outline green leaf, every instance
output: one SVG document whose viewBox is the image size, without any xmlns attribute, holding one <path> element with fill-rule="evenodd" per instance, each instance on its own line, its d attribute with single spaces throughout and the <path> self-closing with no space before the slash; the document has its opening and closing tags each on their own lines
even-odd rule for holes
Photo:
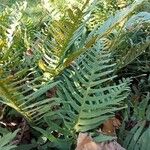
<svg viewBox="0 0 150 150">
<path fill-rule="evenodd" d="M 62 100 L 63 106 L 67 116 L 64 116 L 65 124 L 68 128 L 73 129 L 77 132 L 84 132 L 96 128 L 106 120 L 113 116 L 116 111 L 125 108 L 121 102 L 127 97 L 129 89 L 128 85 L 129 81 L 124 81 L 117 85 L 112 86 L 110 83 L 116 77 L 112 75 L 113 71 L 114 65 L 110 64 L 110 54 L 105 50 L 103 46 L 100 46 L 98 42 L 90 51 L 85 53 L 85 55 L 77 60 L 77 63 L 71 68 L 73 69 L 68 69 L 63 73 L 63 77 L 62 81 L 59 85 L 60 89 L 58 94 Z"/>
<path fill-rule="evenodd" d="M 115 137 L 101 134 L 100 135 L 93 138 L 94 141 L 98 143 L 101 142 L 111 141 L 117 138 Z"/>
<path fill-rule="evenodd" d="M 16 147 L 16 145 L 13 145 L 9 143 L 14 139 L 16 135 L 19 130 L 14 131 L 12 134 L 11 132 L 6 134 L 7 135 L 5 135 L 1 137 L 0 138 L 0 149 L 3 150 L 10 150 Z"/>
</svg>

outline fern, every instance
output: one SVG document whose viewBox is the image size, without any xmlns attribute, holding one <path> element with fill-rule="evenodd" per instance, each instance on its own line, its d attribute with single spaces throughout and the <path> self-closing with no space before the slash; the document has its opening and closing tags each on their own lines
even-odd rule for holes
<svg viewBox="0 0 150 150">
<path fill-rule="evenodd" d="M 139 56 L 144 53 L 145 53 L 146 49 L 148 49 L 150 45 L 149 34 L 149 20 L 150 14 L 146 12 L 141 12 L 133 16 L 127 21 L 125 25 L 122 33 L 121 36 L 119 36 L 115 43 L 116 43 L 112 49 L 111 51 L 114 53 L 115 53 L 117 60 L 117 68 L 120 69 L 126 66 L 131 63 Z"/>
<path fill-rule="evenodd" d="M 44 113 L 48 111 L 55 102 L 51 99 L 46 97 L 45 92 L 47 91 L 57 84 L 57 82 L 51 83 L 54 81 L 50 82 L 44 83 L 43 77 L 39 75 L 39 70 L 35 71 L 37 69 L 35 63 L 32 58 L 29 62 L 29 57 L 24 57 L 24 51 L 30 48 L 29 39 L 31 36 L 27 37 L 27 33 L 23 30 L 26 28 L 22 23 L 23 12 L 26 7 L 26 2 L 25 2 L 14 5 L 13 7 L 6 10 L 0 15 L 1 23 L 0 28 L 1 28 L 0 32 L 2 36 L 2 43 L 4 43 L 0 45 L 1 50 L 0 53 L 0 102 L 5 104 L 10 107 L 14 109 L 26 118 L 30 122 L 35 123 L 39 123 Z M 18 32 L 18 27 L 20 27 L 19 30 L 19 35 Z M 37 56 L 33 58 L 36 59 Z M 49 103 L 51 105 L 46 105 Z M 30 63 L 32 60 L 32 64 Z"/>
<path fill-rule="evenodd" d="M 130 90 L 128 85 L 130 81 L 126 80 L 121 81 L 117 84 L 114 84 L 114 71 L 117 65 L 112 62 L 112 51 L 117 47 L 118 43 L 119 38 L 124 38 L 124 34 L 129 40 L 130 35 L 128 35 L 128 24 L 132 24 L 133 20 L 132 19 L 128 21 L 124 28 L 120 22 L 124 23 L 141 4 L 143 0 L 136 1 L 130 6 L 118 12 L 113 16 L 110 17 L 101 27 L 97 27 L 88 34 L 86 28 L 89 21 L 89 16 L 96 4 L 94 2 L 88 9 L 89 0 L 87 0 L 81 8 L 75 7 L 68 9 L 58 20 L 48 15 L 39 19 L 40 24 L 38 28 L 33 21 L 29 20 L 29 24 L 25 24 L 27 23 L 22 13 L 25 7 L 18 4 L 13 11 L 6 13 L 6 22 L 12 20 L 7 24 L 0 23 L 1 34 L 0 39 L 1 56 L 0 65 L 0 102 L 5 104 L 16 110 L 30 122 L 39 124 L 43 119 L 43 115 L 46 122 L 50 127 L 46 130 L 35 127 L 39 131 L 53 143 L 60 147 L 63 145 L 67 149 L 76 137 L 76 132 L 88 132 L 98 127 L 105 121 L 115 115 L 115 112 L 127 107 L 124 102 L 128 95 Z M 141 47 L 143 50 L 148 47 L 148 39 L 143 38 L 145 43 L 141 40 L 140 43 L 135 43 L 134 47 L 127 48 L 125 57 L 122 59 L 125 65 L 129 63 L 139 55 L 141 54 Z M 136 138 L 141 139 L 139 142 L 144 141 L 144 136 L 148 136 L 145 127 L 145 122 L 143 121 L 142 128 L 137 127 L 133 132 L 137 130 Z M 57 85 L 57 97 L 47 98 L 45 93 Z M 117 32 L 120 27 L 124 29 L 123 33 L 120 37 L 120 32 L 117 33 L 117 40 L 112 41 L 109 38 L 116 28 Z M 36 66 L 38 61 L 39 68 L 50 77 L 50 81 L 45 81 L 39 70 Z M 50 9 L 45 5 L 44 7 L 56 17 L 58 12 L 52 9 Z M 149 107 L 139 111 L 142 118 L 145 110 L 148 115 L 149 113 Z M 43 57 L 39 61 L 39 56 L 35 55 L 38 50 L 40 51 Z M 25 52 L 34 52 L 29 58 Z M 119 47 L 118 53 L 122 56 L 124 53 L 120 52 L 121 47 Z M 3 23 L 5 16 L 1 15 L 0 18 Z M 138 14 L 135 19 L 142 17 Z M 140 138 L 139 133 L 140 133 L 144 133 Z M 127 45 L 125 40 L 123 39 L 125 46 Z M 32 57 L 37 60 L 32 61 L 31 57 Z M 138 53 L 132 51 L 137 49 Z M 53 132 L 59 133 L 56 136 Z M 131 147 L 129 142 L 127 146 Z M 38 30 L 42 27 L 42 31 Z M 133 143 L 137 143 L 137 139 Z M 61 83 L 58 82 L 60 78 Z"/>
<path fill-rule="evenodd" d="M 11 132 L 6 134 L 2 136 L 0 136 L 0 150 L 10 150 L 16 148 L 17 146 L 10 143 L 15 137 L 18 131 L 17 129 L 16 132 L 15 130 L 12 134 Z"/>
<path fill-rule="evenodd" d="M 102 25 L 102 22 L 103 24 L 105 20 L 107 20 L 110 15 L 114 15 L 116 11 L 120 10 L 120 9 L 124 8 L 130 4 L 131 2 L 132 1 L 133 3 L 133 0 L 117 0 L 112 1 L 108 0 L 104 0 L 106 1 L 102 1 L 98 2 L 98 4 L 95 9 L 93 13 L 92 14 L 90 21 L 88 25 L 88 29 L 91 31 L 93 30 L 96 25 L 100 25 L 98 26 Z"/>
<path fill-rule="evenodd" d="M 51 26 L 47 25 L 47 29 L 49 32 L 45 34 L 51 33 L 52 38 L 53 39 L 49 40 L 47 35 L 44 37 L 40 37 L 41 41 L 38 47 L 42 50 L 43 56 L 44 54 L 43 59 L 39 61 L 39 66 L 44 72 L 48 72 L 50 77 L 54 77 L 56 76 L 74 61 L 80 54 L 84 52 L 88 49 L 99 39 L 105 37 L 111 33 L 114 28 L 116 28 L 119 23 L 129 17 L 134 10 L 139 7 L 143 0 L 140 0 L 135 2 L 130 6 L 118 12 L 113 16 L 111 17 L 100 27 L 95 28 L 86 38 L 80 41 L 80 37 L 82 37 L 85 25 L 88 23 L 84 18 L 88 16 L 87 14 L 89 14 L 93 9 L 96 4 L 94 3 L 85 13 L 83 8 L 85 8 L 88 3 L 85 4 L 81 10 L 77 8 L 74 11 L 70 9 L 67 11 L 68 15 L 66 15 L 61 19 L 58 21 L 56 20 L 52 21 Z M 75 43 L 78 43 L 79 47 L 74 47 Z"/>
<path fill-rule="evenodd" d="M 69 53 L 72 53 L 70 48 L 74 43 L 80 36 L 85 25 L 84 17 L 92 10 L 90 9 L 85 12 L 85 8 L 88 3 L 88 0 L 87 1 L 80 10 L 79 8 L 74 8 L 73 10 L 69 8 L 66 12 L 66 16 L 65 14 L 62 19 L 58 20 L 55 19 L 55 20 L 50 23 L 52 24 L 47 26 L 48 33 L 46 34 L 50 34 L 52 39 L 51 41 L 46 38 L 48 37 L 45 37 L 45 40 L 39 44 L 40 50 L 42 47 L 43 56 L 44 54 L 43 60 L 40 60 L 39 63 L 39 67 L 43 70 L 50 73 L 51 76 L 55 76 L 56 75 L 62 70 L 63 66 L 61 66 L 62 62 L 69 56 L 67 55 L 72 55 Z M 42 45 L 44 44 L 45 46 L 43 47 Z M 42 39 L 44 38 L 43 36 Z"/>
<path fill-rule="evenodd" d="M 21 19 L 23 15 L 23 13 L 25 10 L 27 6 L 27 3 L 25 1 L 19 4 L 18 3 L 11 8 L 6 8 L 0 16 L 1 21 L 0 26 L 1 30 L 0 33 L 2 37 L 2 41 L 0 41 L 4 44 L 2 45 L 0 45 L 2 50 L 2 52 L 0 53 L 2 53 L 0 57 L 4 56 L 3 57 L 3 59 L 8 59 L 10 53 L 11 55 L 12 53 L 12 46 L 14 46 L 14 44 L 12 44 L 18 40 L 15 39 L 14 41 L 14 39 L 18 33 L 19 32 L 18 29 L 21 23 Z"/>
<path fill-rule="evenodd" d="M 1 98 L 0 102 L 5 104 L 9 106 L 14 109 L 22 115 L 30 122 L 35 123 L 39 123 L 40 120 L 45 112 L 46 112 L 56 103 L 54 102 L 58 100 L 57 98 L 52 99 L 48 98 L 44 95 L 46 92 L 47 91 L 55 86 L 56 86 L 57 82 L 51 83 L 53 82 L 49 82 L 42 85 L 42 77 L 36 77 L 36 74 L 32 71 L 31 70 L 29 74 L 26 70 L 22 70 L 22 71 L 15 73 L 17 74 L 6 76 L 8 77 L 3 77 L 4 73 L 2 71 L 0 78 L 0 98 Z M 48 104 L 50 105 L 45 105 Z"/>
<path fill-rule="evenodd" d="M 138 123 L 130 132 L 126 138 L 124 142 L 124 147 L 130 150 L 148 150 L 150 147 L 149 141 L 148 140 L 150 136 L 150 130 L 149 128 L 145 129 L 145 124 L 146 126 L 145 122 L 141 122 L 143 123 Z"/>
<path fill-rule="evenodd" d="M 149 113 L 150 109 L 150 103 L 149 105 L 150 97 L 150 93 L 147 93 L 147 96 L 143 98 L 143 100 L 141 102 L 137 103 L 135 103 L 134 108 L 133 118 L 134 118 L 138 121 L 145 120 L 149 121 L 150 119 Z"/>
<path fill-rule="evenodd" d="M 123 137 L 123 145 L 126 149 L 133 150 L 148 150 L 150 147 L 149 140 L 148 140 L 150 136 L 150 128 L 149 124 L 150 118 L 150 107 L 149 103 L 150 97 L 149 92 L 146 97 L 140 102 L 136 103 L 134 106 L 134 112 L 132 116 L 131 115 L 131 120 L 134 124 L 135 121 L 136 125 L 129 131 L 125 130 L 125 129 L 121 131 L 122 133 L 120 134 L 124 134 Z"/>
<path fill-rule="evenodd" d="M 61 97 L 63 102 L 63 106 L 66 113 L 64 117 L 65 124 L 68 128 L 72 128 L 77 132 L 81 131 L 84 132 L 93 129 L 97 127 L 110 117 L 114 116 L 114 113 L 118 110 L 125 108 L 125 105 L 121 102 L 127 97 L 129 89 L 128 85 L 128 81 L 124 81 L 117 85 L 111 85 L 110 82 L 116 77 L 112 75 L 114 66 L 116 64 L 110 64 L 110 54 L 103 50 L 104 48 L 102 45 L 96 44 L 93 49 L 85 54 L 85 56 L 77 66 L 70 70 L 69 69 L 62 75 L 63 79 L 61 84 L 59 84 L 60 88 L 59 97 Z"/>
<path fill-rule="evenodd" d="M 26 9 L 27 5 L 27 2 L 24 1 L 23 4 L 19 5 L 19 3 L 16 8 L 17 9 L 15 9 L 11 12 L 10 19 L 11 21 L 9 29 L 7 29 L 7 36 L 6 34 L 7 38 L 7 44 L 8 50 L 11 46 L 13 41 L 13 36 L 14 38 L 15 31 L 17 27 L 18 25 L 19 27 L 20 20 L 23 14 L 22 15 L 22 11 Z"/>
<path fill-rule="evenodd" d="M 44 115 L 44 118 L 49 127 L 45 130 L 38 127 L 35 127 L 36 130 L 40 132 L 60 149 L 70 149 L 70 147 L 76 138 L 76 132 L 85 132 L 85 131 L 89 132 L 99 126 L 105 121 L 110 118 L 114 116 L 116 111 L 126 108 L 124 101 L 128 95 L 130 90 L 128 84 L 129 84 L 129 80 L 120 81 L 118 85 L 113 84 L 113 80 L 116 76 L 113 75 L 115 64 L 110 63 L 111 58 L 111 54 L 105 50 L 105 44 L 100 40 L 94 47 L 85 53 L 79 58 L 76 61 L 70 68 L 66 69 L 60 76 L 61 81 L 57 86 L 57 95 L 61 100 L 61 104 L 58 110 L 60 111 L 55 112 L 51 111 Z M 100 134 L 95 140 L 101 141 L 107 138 L 109 140 L 114 138 L 110 137 L 106 137 Z M 58 133 L 58 138 L 53 133 L 54 131 Z"/>
<path fill-rule="evenodd" d="M 107 34 L 111 33 L 114 28 L 115 27 L 122 22 L 124 22 L 125 19 L 129 17 L 130 17 L 130 16 L 136 8 L 137 9 L 143 2 L 143 0 L 136 0 L 138 1 L 133 1 L 135 2 L 131 5 L 125 8 L 120 11 L 117 11 L 115 15 L 113 16 L 112 16 L 105 21 L 102 26 L 98 27 L 100 26 L 95 27 L 95 28 L 91 33 L 90 32 L 91 36 L 96 36 L 96 35 L 100 38 L 104 36 L 105 35 L 109 35 Z M 95 32 L 96 31 L 98 32 Z"/>
</svg>

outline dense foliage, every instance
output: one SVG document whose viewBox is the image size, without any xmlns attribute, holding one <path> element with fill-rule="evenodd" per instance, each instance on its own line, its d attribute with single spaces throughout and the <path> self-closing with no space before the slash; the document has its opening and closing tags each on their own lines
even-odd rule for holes
<svg viewBox="0 0 150 150">
<path fill-rule="evenodd" d="M 34 3 L 30 1 L 21 1 L 2 0 L 0 7 L 0 109 L 0 150 L 21 149 L 41 150 L 56 149 L 61 149 L 66 150 L 71 149 L 75 149 L 77 142 L 77 137 L 79 133 L 86 132 L 94 138 L 96 142 L 102 142 L 111 141 L 118 138 L 117 142 L 128 150 L 150 150 L 150 145 L 149 141 L 150 135 L 150 53 L 150 2 L 147 0 L 138 0 L 134 1 L 118 0 L 111 1 L 107 0 L 101 2 L 94 0 L 78 0 L 74 1 L 68 0 L 50 0 L 39 0 Z M 107 121 L 115 117 L 121 123 L 121 127 L 112 134 L 108 134 L 107 127 L 103 133 Z M 101 128 L 101 132 L 96 131 Z"/>
</svg>

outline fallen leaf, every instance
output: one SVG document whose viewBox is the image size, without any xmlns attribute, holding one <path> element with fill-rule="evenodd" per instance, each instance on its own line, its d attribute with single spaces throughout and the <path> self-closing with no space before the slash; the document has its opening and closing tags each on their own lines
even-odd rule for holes
<svg viewBox="0 0 150 150">
<path fill-rule="evenodd" d="M 77 146 L 75 150 L 125 150 L 123 147 L 114 140 L 109 142 L 102 142 L 98 143 L 94 142 L 92 138 L 87 134 L 89 133 L 79 133 L 79 134 L 77 142 Z"/>
<path fill-rule="evenodd" d="M 102 128 L 102 132 L 108 135 L 115 135 L 116 133 L 116 129 L 118 129 L 121 124 L 119 119 L 118 119 L 114 117 L 108 120 L 104 123 Z"/>
</svg>

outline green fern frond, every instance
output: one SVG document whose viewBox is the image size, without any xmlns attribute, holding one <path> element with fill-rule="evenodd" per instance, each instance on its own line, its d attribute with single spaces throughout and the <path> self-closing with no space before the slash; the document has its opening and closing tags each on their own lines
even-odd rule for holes
<svg viewBox="0 0 150 150">
<path fill-rule="evenodd" d="M 150 148 L 149 140 L 150 136 L 150 127 L 146 128 L 145 129 L 146 123 L 145 121 L 142 122 L 140 124 L 140 122 L 132 129 L 131 130 L 128 134 L 124 142 L 124 145 L 123 145 L 126 149 L 133 150 L 149 150 Z"/>
<path fill-rule="evenodd" d="M 96 25 L 100 25 L 99 26 L 103 24 L 105 20 L 107 20 L 109 16 L 114 15 L 116 11 L 117 11 L 126 7 L 132 3 L 134 1 L 132 0 L 115 0 L 113 1 L 107 0 L 103 1 L 99 1 L 98 4 L 95 9 L 91 16 L 91 18 L 88 25 L 88 28 L 91 32 L 95 27 Z"/>
<path fill-rule="evenodd" d="M 134 118 L 137 120 L 142 121 L 140 120 L 145 120 L 149 121 L 150 119 L 150 114 L 149 116 L 150 112 L 150 103 L 149 105 L 150 99 L 150 93 L 147 93 L 146 97 L 144 97 L 144 98 L 140 103 L 136 103 L 134 106 L 134 110 L 133 117 Z"/>
<path fill-rule="evenodd" d="M 27 6 L 27 2 L 25 0 L 23 3 L 19 5 L 19 4 L 16 5 L 16 9 L 12 9 L 14 10 L 11 12 L 9 19 L 10 17 L 11 22 L 7 30 L 6 37 L 7 35 L 7 45 L 8 49 L 10 48 L 13 41 L 13 37 L 15 33 L 15 31 L 20 22 L 20 18 L 21 20 L 23 13 L 22 15 L 22 11 L 23 11 L 25 10 Z"/>
<path fill-rule="evenodd" d="M 17 147 L 17 146 L 10 143 L 15 137 L 18 131 L 17 129 L 16 131 L 15 131 L 12 133 L 10 132 L 2 136 L 0 136 L 0 150 L 11 150 Z"/>
<path fill-rule="evenodd" d="M 83 31 L 86 22 L 84 18 L 88 15 L 81 9 L 76 8 L 74 12 L 70 9 L 67 11 L 68 15 L 63 17 L 63 18 L 58 21 L 52 21 L 52 24 L 49 30 L 49 24 L 47 30 L 51 33 L 52 37 L 51 41 L 48 39 L 49 37 L 42 38 L 40 39 L 44 39 L 39 46 L 44 56 L 42 60 L 39 61 L 39 66 L 44 72 L 48 72 L 52 78 L 57 75 L 68 66 L 72 63 L 72 61 L 76 59 L 80 54 L 84 52 L 88 49 L 100 38 L 102 38 L 106 36 L 111 33 L 112 30 L 118 26 L 116 25 L 120 24 L 120 22 L 125 20 L 137 7 L 139 7 L 143 0 L 140 0 L 135 2 L 130 6 L 120 11 L 114 16 L 110 17 L 99 29 L 99 27 L 94 29 L 88 36 L 85 40 L 81 42 L 81 46 L 76 49 L 72 48 L 75 43 L 79 38 L 82 34 L 84 30 Z M 93 6 L 88 9 L 88 13 L 92 11 L 95 4 L 93 4 Z M 47 45 L 44 48 L 43 45 Z"/>
<path fill-rule="evenodd" d="M 30 25 L 28 27 L 27 20 L 25 23 L 23 12 L 26 7 L 27 3 L 25 1 L 15 5 L 11 8 L 7 8 L 0 16 L 0 30 L 0 43 L 2 39 L 2 44 L 0 44 L 0 50 L 1 48 L 0 55 L 0 102 L 5 104 L 10 107 L 14 109 L 26 118 L 30 122 L 35 123 L 39 123 L 41 119 L 45 112 L 46 112 L 53 107 L 58 99 L 51 99 L 46 97 L 45 92 L 49 90 L 55 86 L 58 82 L 49 82 L 45 83 L 42 76 L 39 75 L 39 70 L 35 71 L 35 61 L 29 60 L 31 57 L 26 55 L 26 51 L 32 46 L 34 47 L 31 43 L 30 38 L 34 39 L 33 34 L 34 26 L 31 25 L 31 29 L 33 33 L 27 33 L 26 30 Z M 38 55 L 33 58 L 37 60 Z M 33 24 L 33 22 L 30 23 Z"/>
<path fill-rule="evenodd" d="M 34 123 L 39 123 L 44 114 L 53 107 L 53 106 L 58 104 L 58 98 L 46 98 L 46 97 L 45 93 L 52 88 L 57 85 L 57 82 L 48 82 L 44 84 L 42 84 L 42 77 L 36 77 L 36 75 L 34 71 L 26 69 L 25 69 L 21 71 L 16 73 L 16 74 L 5 77 L 3 72 L 1 72 L 0 77 L 0 96 L 2 100 L 0 100 L 0 102 L 5 104 L 10 107 L 14 109 L 27 119 L 29 122 Z"/>
<path fill-rule="evenodd" d="M 132 62 L 139 56 L 144 53 L 145 53 L 146 49 L 149 49 L 150 45 L 150 41 L 149 39 L 150 37 L 149 32 L 150 17 L 150 13 L 146 12 L 141 12 L 131 17 L 126 23 L 124 27 L 123 32 L 116 42 L 115 46 L 112 48 L 113 54 L 114 52 L 117 58 L 117 67 L 118 69 L 122 68 L 126 66 Z"/>
<path fill-rule="evenodd" d="M 90 36 L 96 36 L 96 35 L 100 38 L 104 36 L 104 35 L 108 35 L 114 28 L 115 27 L 122 22 L 124 22 L 126 18 L 130 17 L 130 16 L 136 8 L 137 9 L 143 2 L 143 0 L 136 0 L 138 1 L 134 1 L 134 3 L 129 6 L 125 8 L 120 11 L 117 11 L 115 15 L 110 17 L 107 21 L 105 21 L 103 25 L 99 27 L 99 26 L 94 29 L 90 34 L 92 35 Z M 95 32 L 96 31 L 98 32 Z"/>
<path fill-rule="evenodd" d="M 59 20 L 55 20 L 51 22 L 51 25 L 48 25 L 46 29 L 50 35 L 51 37 L 52 35 L 51 40 L 47 39 L 50 37 L 45 37 L 44 39 L 45 43 L 41 42 L 41 44 L 39 44 L 39 47 L 43 53 L 44 57 L 42 58 L 44 59 L 39 61 L 39 67 L 43 70 L 50 73 L 53 76 L 58 75 L 58 74 L 64 67 L 65 66 L 61 65 L 67 57 L 72 55 L 72 51 L 73 52 L 76 50 L 71 48 L 74 43 L 78 40 L 82 33 L 82 31 L 84 28 L 88 19 L 85 19 L 85 17 L 89 14 L 92 9 L 94 4 L 89 9 L 85 11 L 86 4 L 87 6 L 88 4 L 88 0 L 87 1 L 80 10 L 78 7 L 72 9 L 68 8 L 65 15 Z M 45 44 L 46 46 L 44 47 L 41 45 Z"/>
<path fill-rule="evenodd" d="M 3 11 L 0 17 L 1 24 L 0 22 L 0 29 L 1 29 L 0 33 L 2 37 L 0 37 L 3 43 L 3 45 L 0 45 L 1 47 L 1 49 L 3 53 L 3 59 L 7 59 L 9 57 L 9 53 L 12 51 L 12 47 L 11 49 L 13 42 L 14 44 L 14 37 L 15 37 L 19 27 L 21 23 L 21 19 L 23 15 L 23 10 L 24 12 L 27 6 L 27 4 L 24 0 L 24 2 L 18 4 L 18 3 L 11 8 L 5 8 L 7 9 Z"/>
<path fill-rule="evenodd" d="M 130 124 L 132 128 L 129 132 L 124 126 L 121 131 L 123 142 L 122 140 L 123 145 L 126 149 L 133 150 L 149 150 L 150 146 L 148 138 L 149 140 L 150 136 L 150 123 L 149 125 L 150 117 L 150 103 L 149 105 L 150 99 L 150 95 L 148 92 L 146 96 L 145 95 L 141 102 L 135 102 L 135 104 L 133 104 L 133 114 L 130 118 L 131 123 Z"/>
<path fill-rule="evenodd" d="M 120 28 L 120 25 L 121 23 L 126 21 L 131 15 L 134 11 L 135 10 L 140 7 L 143 2 L 143 0 L 137 0 L 139 1 L 135 1 L 132 5 L 128 6 L 128 7 L 116 12 L 114 16 L 112 16 L 107 20 L 99 27 L 99 24 L 94 28 L 86 38 L 83 45 L 82 44 L 82 48 L 72 53 L 70 57 L 69 55 L 64 62 L 64 66 L 68 66 L 72 61 L 79 57 L 79 55 L 87 50 L 98 40 L 103 38 L 107 38 L 112 32 L 114 30 Z M 117 44 L 117 42 L 114 43 Z M 108 47 L 110 47 L 109 44 Z"/>
<path fill-rule="evenodd" d="M 121 50 L 124 51 L 122 54 L 120 52 L 120 56 L 117 56 L 117 60 L 116 60 L 118 65 L 117 66 L 117 70 L 122 68 L 128 65 L 129 64 L 130 64 L 137 58 L 146 51 L 146 50 L 150 45 L 150 41 L 149 39 L 145 39 L 147 40 L 142 42 L 144 43 L 139 43 L 131 46 L 131 48 L 126 47 L 126 49 Z M 125 53 L 126 50 L 126 55 Z"/>
<path fill-rule="evenodd" d="M 69 129 L 73 129 L 77 132 L 84 132 L 96 128 L 106 120 L 114 115 L 115 112 L 126 107 L 123 103 L 123 100 L 127 97 L 129 89 L 128 85 L 128 81 L 124 81 L 117 85 L 112 85 L 111 82 L 116 77 L 112 75 L 114 68 L 115 64 L 110 64 L 110 54 L 106 51 L 105 51 L 103 46 L 97 43 L 94 47 L 90 52 L 85 53 L 85 55 L 77 66 L 73 66 L 73 69 L 69 70 L 69 68 L 63 75 L 62 83 L 58 85 L 60 86 L 60 90 L 59 95 L 62 99 L 63 106 L 66 113 L 63 117 L 65 124 Z"/>
</svg>

